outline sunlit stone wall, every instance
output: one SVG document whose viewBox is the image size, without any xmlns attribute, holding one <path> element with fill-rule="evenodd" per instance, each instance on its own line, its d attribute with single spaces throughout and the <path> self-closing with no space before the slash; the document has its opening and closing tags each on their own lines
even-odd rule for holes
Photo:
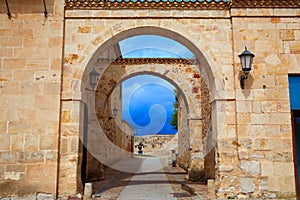
<svg viewBox="0 0 300 200">
<path fill-rule="evenodd" d="M 38 2 L 30 0 L 24 2 L 10 2 L 11 19 L 8 18 L 5 2 L 1 2 L 0 11 L 0 122 L 0 198 L 12 195 L 19 196 L 30 195 L 36 196 L 36 192 L 56 194 L 58 158 L 60 113 L 60 95 L 63 43 L 63 29 L 64 19 L 63 15 L 64 5 L 64 1 L 48 1 L 48 14 L 46 19 L 44 15 L 44 7 L 43 2 Z"/>
<path fill-rule="evenodd" d="M 88 102 L 84 89 L 88 85 L 87 76 L 101 53 L 98 48 L 108 48 L 107 41 L 113 37 L 126 39 L 128 33 L 142 34 L 146 32 L 154 34 L 151 30 L 155 30 L 157 34 L 177 39 L 193 51 L 200 61 L 199 70 L 206 82 L 211 95 L 210 100 L 212 106 L 211 131 L 217 142 L 215 146 L 215 179 L 217 197 L 247 197 L 282 198 L 295 197 L 295 190 L 291 124 L 288 88 L 288 74 L 300 74 L 300 47 L 299 6 L 288 8 L 280 8 L 280 2 L 284 3 L 284 7 L 295 5 L 296 1 L 260 1 L 269 3 L 263 8 L 247 7 L 243 5 L 222 10 L 147 10 L 66 10 L 64 19 L 64 2 L 56 0 L 48 5 L 48 15 L 45 19 L 43 4 L 31 7 L 16 3 L 10 4 L 12 15 L 10 21 L 4 2 L 0 7 L 0 55 L 0 105 L 1 109 L 0 126 L 0 196 L 35 194 L 41 192 L 53 194 L 57 191 L 65 196 L 80 192 L 80 161 L 79 134 L 82 128 L 80 115 L 84 103 Z M 255 55 L 254 66 L 244 90 L 240 89 L 239 80 L 241 73 L 240 62 L 237 57 L 244 49 L 245 44 Z M 275 4 L 277 8 L 266 8 Z"/>
<path fill-rule="evenodd" d="M 234 9 L 232 12 L 233 17 L 234 59 L 234 66 L 236 81 L 235 89 L 236 93 L 236 102 L 237 140 L 236 144 L 237 150 L 237 155 L 239 162 L 237 167 L 239 172 L 238 183 L 240 193 L 249 194 L 254 193 L 254 197 L 277 198 L 285 198 L 294 197 L 295 193 L 295 181 L 293 157 L 293 146 L 290 107 L 289 102 L 288 75 L 300 72 L 300 30 L 299 9 Z M 239 61 L 237 56 L 241 51 L 245 45 L 255 54 L 253 70 L 245 85 L 244 91 L 239 86 L 238 78 L 241 74 Z M 230 169 L 224 165 L 224 173 Z M 227 160 L 228 156 L 223 158 Z M 222 145 L 230 145 L 225 143 Z"/>
</svg>

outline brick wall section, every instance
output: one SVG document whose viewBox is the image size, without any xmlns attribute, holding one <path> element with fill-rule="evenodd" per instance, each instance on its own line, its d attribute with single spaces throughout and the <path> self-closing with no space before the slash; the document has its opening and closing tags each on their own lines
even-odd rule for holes
<svg viewBox="0 0 300 200">
<path fill-rule="evenodd" d="M 39 11 L 38 7 L 32 7 L 34 14 L 23 4 L 11 4 L 12 20 L 7 19 L 5 2 L 1 5 L 0 20 L 0 108 L 1 112 L 0 119 L 0 196 L 4 196 L 12 194 L 20 196 L 30 194 L 34 194 L 38 191 L 55 194 L 56 190 L 57 159 L 59 120 L 62 48 L 63 40 L 63 2 L 57 0 L 54 5 L 49 7 L 49 17 L 44 19 L 43 8 Z"/>
</svg>

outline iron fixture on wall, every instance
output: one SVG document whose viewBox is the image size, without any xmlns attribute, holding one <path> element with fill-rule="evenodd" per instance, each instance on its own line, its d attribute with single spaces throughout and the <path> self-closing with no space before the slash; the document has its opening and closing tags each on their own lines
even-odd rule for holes
<svg viewBox="0 0 300 200">
<path fill-rule="evenodd" d="M 245 47 L 245 50 L 239 55 L 238 56 L 240 59 L 242 67 L 242 69 L 244 73 L 244 75 L 241 75 L 240 78 L 240 85 L 243 90 L 245 86 L 244 80 L 245 81 L 247 79 L 250 72 L 252 68 L 253 59 L 255 56 L 254 54 L 247 50 L 247 47 Z"/>
<path fill-rule="evenodd" d="M 89 74 L 89 82 L 92 89 L 93 90 L 91 90 L 87 88 L 86 89 L 86 90 L 93 91 L 94 91 L 95 88 L 98 83 L 99 75 L 100 75 L 95 69 L 95 67 Z"/>
<path fill-rule="evenodd" d="M 118 110 L 115 106 L 113 109 L 113 113 L 114 117 L 109 116 L 108 119 L 109 120 L 113 119 L 117 116 Z"/>
</svg>

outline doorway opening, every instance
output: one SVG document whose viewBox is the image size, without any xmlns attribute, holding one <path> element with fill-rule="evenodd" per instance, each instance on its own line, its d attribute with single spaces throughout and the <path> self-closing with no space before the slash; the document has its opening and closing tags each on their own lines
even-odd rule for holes
<svg viewBox="0 0 300 200">
<path fill-rule="evenodd" d="M 292 110 L 292 117 L 293 137 L 294 143 L 293 141 L 294 153 L 294 159 L 295 172 L 296 186 L 297 196 L 299 196 L 299 190 L 300 182 L 299 178 L 300 168 L 300 110 Z"/>
<path fill-rule="evenodd" d="M 289 78 L 289 88 L 290 98 L 291 116 L 292 124 L 293 144 L 294 164 L 296 188 L 297 197 L 299 197 L 300 185 L 299 175 L 300 171 L 300 96 L 299 92 L 300 82 L 300 76 L 298 75 L 290 75 Z"/>
</svg>

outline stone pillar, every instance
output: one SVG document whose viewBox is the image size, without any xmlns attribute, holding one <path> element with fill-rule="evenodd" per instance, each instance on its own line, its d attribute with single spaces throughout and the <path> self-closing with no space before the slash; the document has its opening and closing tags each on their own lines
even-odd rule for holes
<svg viewBox="0 0 300 200">
<path fill-rule="evenodd" d="M 189 120 L 190 138 L 190 146 L 191 162 L 188 173 L 189 173 L 189 179 L 192 180 L 203 180 L 205 176 L 204 167 L 204 156 L 202 138 L 202 122 L 200 118 L 200 117 L 196 118 L 193 118 Z"/>
<path fill-rule="evenodd" d="M 81 182 L 80 178 L 81 162 L 81 154 L 79 146 L 80 134 L 83 128 L 80 124 L 81 120 L 83 123 L 83 115 L 79 114 L 83 112 L 83 107 L 81 101 L 62 101 L 61 126 L 60 151 L 60 163 L 58 183 L 59 185 L 59 195 L 67 196 L 76 194 L 81 187 L 79 187 Z"/>
<path fill-rule="evenodd" d="M 238 162 L 237 151 L 238 145 L 237 140 L 235 120 L 235 102 L 228 100 L 215 100 L 212 104 L 212 132 L 211 145 L 216 147 L 216 152 L 216 180 L 216 188 L 219 188 L 217 193 L 218 197 L 223 198 L 230 196 L 235 196 L 238 190 L 238 179 L 237 181 L 238 173 L 238 167 L 237 169 Z"/>
</svg>

